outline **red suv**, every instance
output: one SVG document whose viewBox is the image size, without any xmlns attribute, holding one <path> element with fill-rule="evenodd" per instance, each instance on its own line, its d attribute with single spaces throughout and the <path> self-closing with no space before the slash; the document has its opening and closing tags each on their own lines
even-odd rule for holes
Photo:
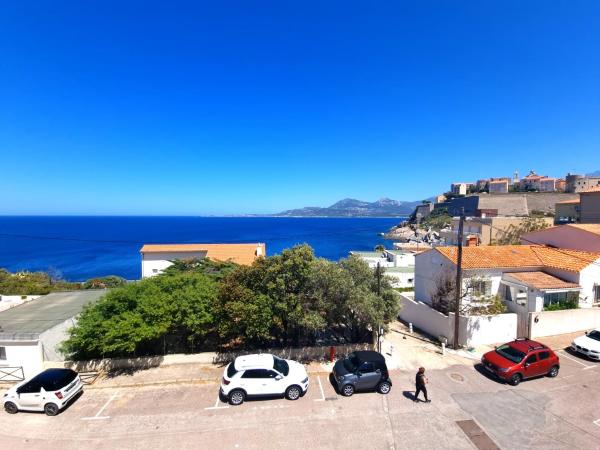
<svg viewBox="0 0 600 450">
<path fill-rule="evenodd" d="M 523 379 L 546 375 L 550 377 L 557 377 L 560 366 L 558 356 L 549 348 L 545 345 L 538 342 L 527 339 L 518 339 L 516 340 L 499 346 L 494 350 L 483 355 L 481 362 L 484 368 L 499 378 L 514 386 L 518 385 Z"/>
</svg>

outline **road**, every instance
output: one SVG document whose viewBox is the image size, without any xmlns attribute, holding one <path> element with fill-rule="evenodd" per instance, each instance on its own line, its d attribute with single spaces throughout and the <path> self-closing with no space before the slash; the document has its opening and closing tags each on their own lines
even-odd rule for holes
<svg viewBox="0 0 600 450">
<path fill-rule="evenodd" d="M 225 449 L 316 448 L 374 448 L 385 449 L 418 448 L 473 449 L 479 441 L 470 439 L 455 422 L 472 419 L 498 447 L 506 449 L 521 448 L 549 449 L 600 448 L 600 365 L 561 351 L 561 371 L 557 379 L 541 378 L 524 382 L 516 388 L 502 384 L 471 366 L 458 365 L 428 372 L 431 404 L 412 402 L 414 373 L 404 371 L 392 371 L 393 389 L 387 397 L 376 393 L 355 394 L 352 398 L 341 397 L 335 391 L 326 374 L 311 374 L 309 392 L 295 403 L 284 399 L 252 400 L 236 408 L 218 400 L 218 380 L 209 383 L 102 389 L 89 389 L 56 418 L 34 413 L 0 414 L 0 436 L 3 448 L 20 449 L 154 449 L 221 448 Z"/>
</svg>

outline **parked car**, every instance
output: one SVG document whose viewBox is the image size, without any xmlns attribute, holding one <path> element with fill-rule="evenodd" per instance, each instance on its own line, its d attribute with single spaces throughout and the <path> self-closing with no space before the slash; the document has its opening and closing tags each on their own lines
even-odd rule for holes
<svg viewBox="0 0 600 450">
<path fill-rule="evenodd" d="M 340 393 L 345 396 L 351 396 L 357 391 L 378 391 L 379 393 L 386 394 L 390 392 L 392 384 L 384 357 L 380 353 L 373 351 L 357 351 L 352 353 L 345 358 L 336 362 L 333 369 L 332 374 L 333 379 Z"/>
<path fill-rule="evenodd" d="M 296 400 L 307 392 L 309 385 L 309 379 L 305 367 L 296 361 L 286 360 L 270 354 L 253 354 L 237 357 L 225 370 L 220 389 L 221 395 L 228 399 L 229 403 L 233 405 L 241 405 L 248 396 L 283 396 L 290 400 Z"/>
<path fill-rule="evenodd" d="M 76 397 L 78 393 L 82 392 L 83 385 L 79 376 L 76 372 L 70 369 L 53 368 L 45 370 L 29 380 L 26 380 L 12 387 L 4 394 L 3 399 L 4 408 L 7 413 L 14 414 L 20 411 L 43 411 L 49 416 L 54 416 Z"/>
<path fill-rule="evenodd" d="M 489 372 L 504 381 L 514 386 L 518 385 L 523 379 L 526 379 L 546 375 L 550 377 L 557 377 L 560 367 L 559 358 L 550 348 L 543 344 L 529 339 L 518 339 L 516 340 L 499 346 L 494 350 L 483 355 L 481 362 L 484 368 Z"/>
<path fill-rule="evenodd" d="M 576 352 L 580 353 L 586 356 L 591 359 L 600 360 L 600 329 L 596 329 L 586 333 L 584 336 L 577 337 L 571 345 L 571 349 Z"/>
</svg>

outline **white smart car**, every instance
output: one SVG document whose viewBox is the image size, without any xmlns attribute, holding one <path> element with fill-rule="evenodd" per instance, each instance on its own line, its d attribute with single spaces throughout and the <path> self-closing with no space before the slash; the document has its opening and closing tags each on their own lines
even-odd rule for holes
<svg viewBox="0 0 600 450">
<path fill-rule="evenodd" d="M 3 396 L 3 402 L 5 411 L 10 414 L 14 414 L 20 411 L 42 411 L 50 416 L 54 416 L 70 402 L 75 398 L 78 393 L 82 391 L 83 386 L 79 376 L 76 372 L 70 369 L 53 368 L 45 370 L 29 380 L 26 380 L 10 388 Z"/>
<path fill-rule="evenodd" d="M 595 329 L 575 339 L 571 345 L 571 349 L 576 352 L 580 353 L 592 359 L 596 360 L 600 360 L 600 329 Z"/>
<path fill-rule="evenodd" d="M 305 367 L 300 363 L 290 360 L 286 360 L 270 354 L 253 354 L 238 357 L 226 367 L 220 389 L 221 395 L 227 399 L 231 405 L 241 405 L 248 396 L 284 396 L 290 400 L 296 400 L 307 392 L 309 381 Z"/>
</svg>

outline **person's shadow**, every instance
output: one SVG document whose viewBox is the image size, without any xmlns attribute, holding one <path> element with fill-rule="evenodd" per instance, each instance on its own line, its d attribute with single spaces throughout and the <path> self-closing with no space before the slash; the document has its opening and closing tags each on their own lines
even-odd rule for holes
<svg viewBox="0 0 600 450">
<path fill-rule="evenodd" d="M 420 401 L 415 396 L 415 391 L 403 391 L 403 396 L 408 399 L 414 401 Z"/>
</svg>

